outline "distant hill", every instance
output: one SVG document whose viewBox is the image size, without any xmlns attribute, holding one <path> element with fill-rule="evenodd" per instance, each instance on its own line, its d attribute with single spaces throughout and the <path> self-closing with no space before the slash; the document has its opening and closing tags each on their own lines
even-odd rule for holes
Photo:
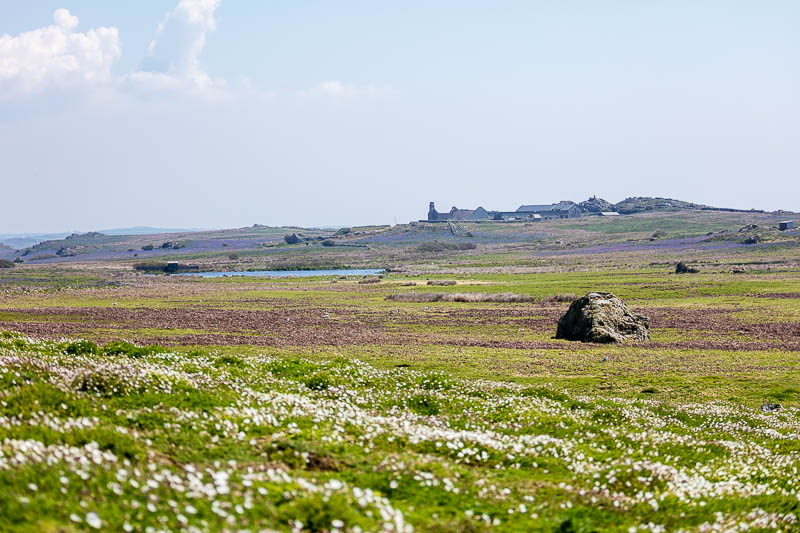
<svg viewBox="0 0 800 533">
<path fill-rule="evenodd" d="M 631 214 L 656 210 L 694 210 L 710 207 L 699 204 L 674 199 L 653 197 L 630 197 L 614 205 L 614 210 L 622 214 Z"/>
<path fill-rule="evenodd" d="M 578 204 L 584 213 L 594 213 L 612 211 L 622 214 L 633 214 L 646 212 L 659 211 L 702 210 L 715 211 L 764 213 L 760 210 L 745 210 L 714 207 L 675 199 L 655 197 L 630 197 L 620 202 L 613 204 L 601 198 L 593 197 Z"/>
<path fill-rule="evenodd" d="M 36 233 L 14 234 L 0 234 L 0 244 L 4 244 L 18 250 L 31 247 L 45 241 L 59 240 L 80 232 L 61 232 L 59 233 Z M 89 233 L 99 233 L 110 236 L 131 235 L 148 235 L 172 233 L 184 233 L 206 231 L 202 229 L 161 228 L 144 226 L 134 227 L 104 229 Z"/>
<path fill-rule="evenodd" d="M 11 260 L 16 257 L 16 250 L 13 248 L 3 244 L 0 244 L 0 259 L 6 259 Z"/>
<path fill-rule="evenodd" d="M 97 232 L 107 235 L 147 235 L 173 233 L 188 233 L 206 231 L 210 231 L 210 229 L 194 228 L 163 228 L 143 226 L 134 227 L 107 229 L 98 230 Z"/>
</svg>

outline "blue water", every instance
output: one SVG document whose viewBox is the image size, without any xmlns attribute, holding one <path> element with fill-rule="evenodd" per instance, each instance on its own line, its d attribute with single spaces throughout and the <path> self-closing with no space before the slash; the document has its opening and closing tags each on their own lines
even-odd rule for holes
<svg viewBox="0 0 800 533">
<path fill-rule="evenodd" d="M 326 276 L 357 276 L 376 275 L 385 273 L 385 269 L 342 269 L 340 270 L 295 270 L 273 271 L 268 270 L 262 271 L 245 271 L 223 272 L 201 272 L 181 273 L 176 275 L 199 276 L 206 278 L 216 278 L 226 276 L 265 277 L 303 277 Z"/>
</svg>

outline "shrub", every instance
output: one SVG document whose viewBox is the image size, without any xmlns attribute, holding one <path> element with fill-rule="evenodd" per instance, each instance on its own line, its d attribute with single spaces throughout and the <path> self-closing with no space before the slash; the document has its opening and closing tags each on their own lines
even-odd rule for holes
<svg viewBox="0 0 800 533">
<path fill-rule="evenodd" d="M 458 283 L 454 280 L 429 280 L 428 282 L 427 280 L 427 285 L 432 286 L 452 286 L 457 284 Z"/>
<path fill-rule="evenodd" d="M 382 280 L 379 278 L 376 277 L 372 278 L 365 278 L 358 281 L 358 284 L 369 284 L 378 283 Z"/>
<path fill-rule="evenodd" d="M 419 385 L 426 390 L 446 390 L 451 388 L 452 386 L 445 376 L 441 374 L 427 374 L 418 380 Z"/>
<path fill-rule="evenodd" d="M 133 344 L 125 341 L 112 341 L 103 346 L 101 350 L 104 355 L 118 355 L 125 354 L 129 353 L 137 347 Z"/>
<path fill-rule="evenodd" d="M 137 263 L 133 265 L 134 270 L 146 272 L 178 272 L 195 271 L 199 270 L 199 265 L 192 265 L 180 264 L 176 266 L 171 266 L 167 263 L 161 262 L 149 262 L 147 263 Z"/>
<path fill-rule="evenodd" d="M 5 259 L 0 259 L 0 268 L 12 268 L 15 266 L 13 262 Z"/>
<path fill-rule="evenodd" d="M 322 372 L 313 375 L 304 382 L 307 388 L 318 391 L 322 390 L 326 390 L 330 387 L 334 385 L 333 381 L 327 373 Z"/>
<path fill-rule="evenodd" d="M 162 272 L 166 271 L 167 263 L 137 263 L 133 265 L 134 270 L 148 272 Z"/>
<path fill-rule="evenodd" d="M 238 260 L 239 258 L 240 257 L 236 254 L 229 254 L 228 257 L 231 260 Z"/>
<path fill-rule="evenodd" d="M 100 351 L 98 347 L 94 342 L 84 339 L 79 340 L 68 343 L 63 346 L 64 353 L 72 355 L 79 355 L 96 354 Z"/>
<path fill-rule="evenodd" d="M 153 345 L 140 347 L 125 341 L 112 341 L 103 346 L 100 350 L 103 355 L 125 355 L 132 358 L 140 358 L 165 351 L 163 347 Z"/>
<path fill-rule="evenodd" d="M 351 228 L 341 228 L 333 235 L 338 236 L 342 236 L 350 234 L 352 232 Z"/>
<path fill-rule="evenodd" d="M 438 253 L 447 251 L 472 250 L 478 248 L 475 244 L 470 242 L 464 243 L 447 243 L 436 241 L 420 244 L 416 249 L 417 251 L 425 253 Z"/>
<path fill-rule="evenodd" d="M 132 437 L 107 428 L 92 428 L 94 429 L 82 430 L 77 431 L 70 436 L 69 443 L 74 446 L 83 446 L 92 442 L 96 443 L 100 449 L 114 453 L 116 456 L 128 459 L 142 458 L 145 454 L 138 442 Z"/>
<path fill-rule="evenodd" d="M 267 365 L 267 370 L 276 377 L 295 378 L 301 377 L 311 373 L 316 369 L 316 365 L 312 364 L 300 359 L 286 359 L 282 360 L 274 361 Z"/>
<path fill-rule="evenodd" d="M 19 256 L 15 258 L 13 262 L 17 264 L 23 263 L 25 261 L 20 257 Z"/>
<path fill-rule="evenodd" d="M 96 371 L 80 373 L 72 382 L 72 387 L 79 392 L 83 392 L 106 397 L 115 397 L 127 395 L 134 388 L 122 378 L 116 374 L 110 372 Z"/>
<path fill-rule="evenodd" d="M 321 242 L 322 246 L 331 247 L 336 245 L 335 241 L 334 241 L 330 239 L 326 239 Z"/>
<path fill-rule="evenodd" d="M 154 249 L 154 245 L 150 244 L 148 244 L 141 247 L 141 250 L 145 251 L 149 251 Z"/>
<path fill-rule="evenodd" d="M 244 361 L 238 357 L 229 355 L 224 356 L 220 357 L 213 363 L 216 368 L 220 368 L 224 366 L 230 366 L 238 368 L 242 368 L 246 366 Z"/>
<path fill-rule="evenodd" d="M 691 273 L 697 273 L 700 271 L 699 270 L 695 268 L 689 267 L 684 263 L 683 262 L 679 262 L 676 266 L 675 272 L 678 274 Z"/>
<path fill-rule="evenodd" d="M 440 411 L 441 407 L 438 401 L 432 396 L 425 394 L 419 394 L 409 398 L 407 405 L 413 412 L 425 416 L 437 415 Z"/>
<path fill-rule="evenodd" d="M 301 240 L 294 232 L 293 234 L 289 235 L 288 234 L 284 236 L 284 241 L 288 244 L 292 245 L 294 244 L 298 244 L 302 241 Z"/>
<path fill-rule="evenodd" d="M 360 519 L 358 508 L 353 502 L 349 502 L 343 494 L 335 493 L 330 495 L 313 494 L 300 496 L 283 505 L 278 508 L 278 518 L 281 523 L 294 525 L 299 522 L 303 524 L 302 530 L 312 532 L 326 532 L 334 529 L 332 524 L 337 521 L 342 521 L 345 526 L 342 530 L 352 531 L 351 524 L 357 524 Z"/>
<path fill-rule="evenodd" d="M 538 398 L 544 398 L 559 402 L 566 402 L 570 400 L 568 395 L 560 391 L 545 387 L 529 387 L 524 389 L 520 393 L 522 396 Z"/>
</svg>

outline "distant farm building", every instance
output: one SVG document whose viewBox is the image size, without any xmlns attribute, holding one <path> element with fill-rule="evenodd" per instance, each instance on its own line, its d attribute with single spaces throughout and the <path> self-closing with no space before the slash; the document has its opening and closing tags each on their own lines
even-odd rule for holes
<svg viewBox="0 0 800 533">
<path fill-rule="evenodd" d="M 460 209 L 454 206 L 448 213 L 439 213 L 435 208 L 434 202 L 430 202 L 427 221 L 480 221 L 489 219 L 489 213 L 484 208 L 480 207 L 474 210 Z"/>
<path fill-rule="evenodd" d="M 555 204 L 537 205 L 522 205 L 515 211 L 488 211 L 481 207 L 472 210 L 453 207 L 446 213 L 441 213 L 436 210 L 434 202 L 430 202 L 428 214 L 426 221 L 431 222 L 456 221 L 486 221 L 490 220 L 501 221 L 525 221 L 561 218 L 577 218 L 582 216 L 582 211 L 578 205 L 570 201 L 562 201 Z M 618 213 L 602 213 L 606 216 L 612 216 Z"/>
<path fill-rule="evenodd" d="M 534 220 L 564 218 L 577 218 L 582 216 L 582 212 L 578 205 L 570 201 L 562 201 L 555 204 L 537 205 L 522 205 L 516 211 L 510 212 L 503 212 L 499 211 L 489 213 L 494 220 Z"/>
<path fill-rule="evenodd" d="M 782 221 L 778 223 L 778 229 L 782 231 L 793 229 L 794 225 L 794 221 Z"/>
</svg>

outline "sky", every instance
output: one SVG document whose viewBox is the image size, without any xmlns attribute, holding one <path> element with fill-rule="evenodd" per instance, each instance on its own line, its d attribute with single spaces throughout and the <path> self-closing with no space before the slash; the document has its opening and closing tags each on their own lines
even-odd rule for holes
<svg viewBox="0 0 800 533">
<path fill-rule="evenodd" d="M 403 223 L 425 217 L 430 200 L 443 212 L 452 207 L 512 210 L 521 205 L 581 199 L 594 195 L 616 202 L 630 196 L 670 197 L 722 207 L 800 210 L 800 3 L 794 0 L 544 1 L 328 1 L 140 0 L 131 3 L 93 0 L 0 0 L 0 233 L 75 231 L 132 226 L 224 228 L 256 224 L 318 226 Z"/>
</svg>

